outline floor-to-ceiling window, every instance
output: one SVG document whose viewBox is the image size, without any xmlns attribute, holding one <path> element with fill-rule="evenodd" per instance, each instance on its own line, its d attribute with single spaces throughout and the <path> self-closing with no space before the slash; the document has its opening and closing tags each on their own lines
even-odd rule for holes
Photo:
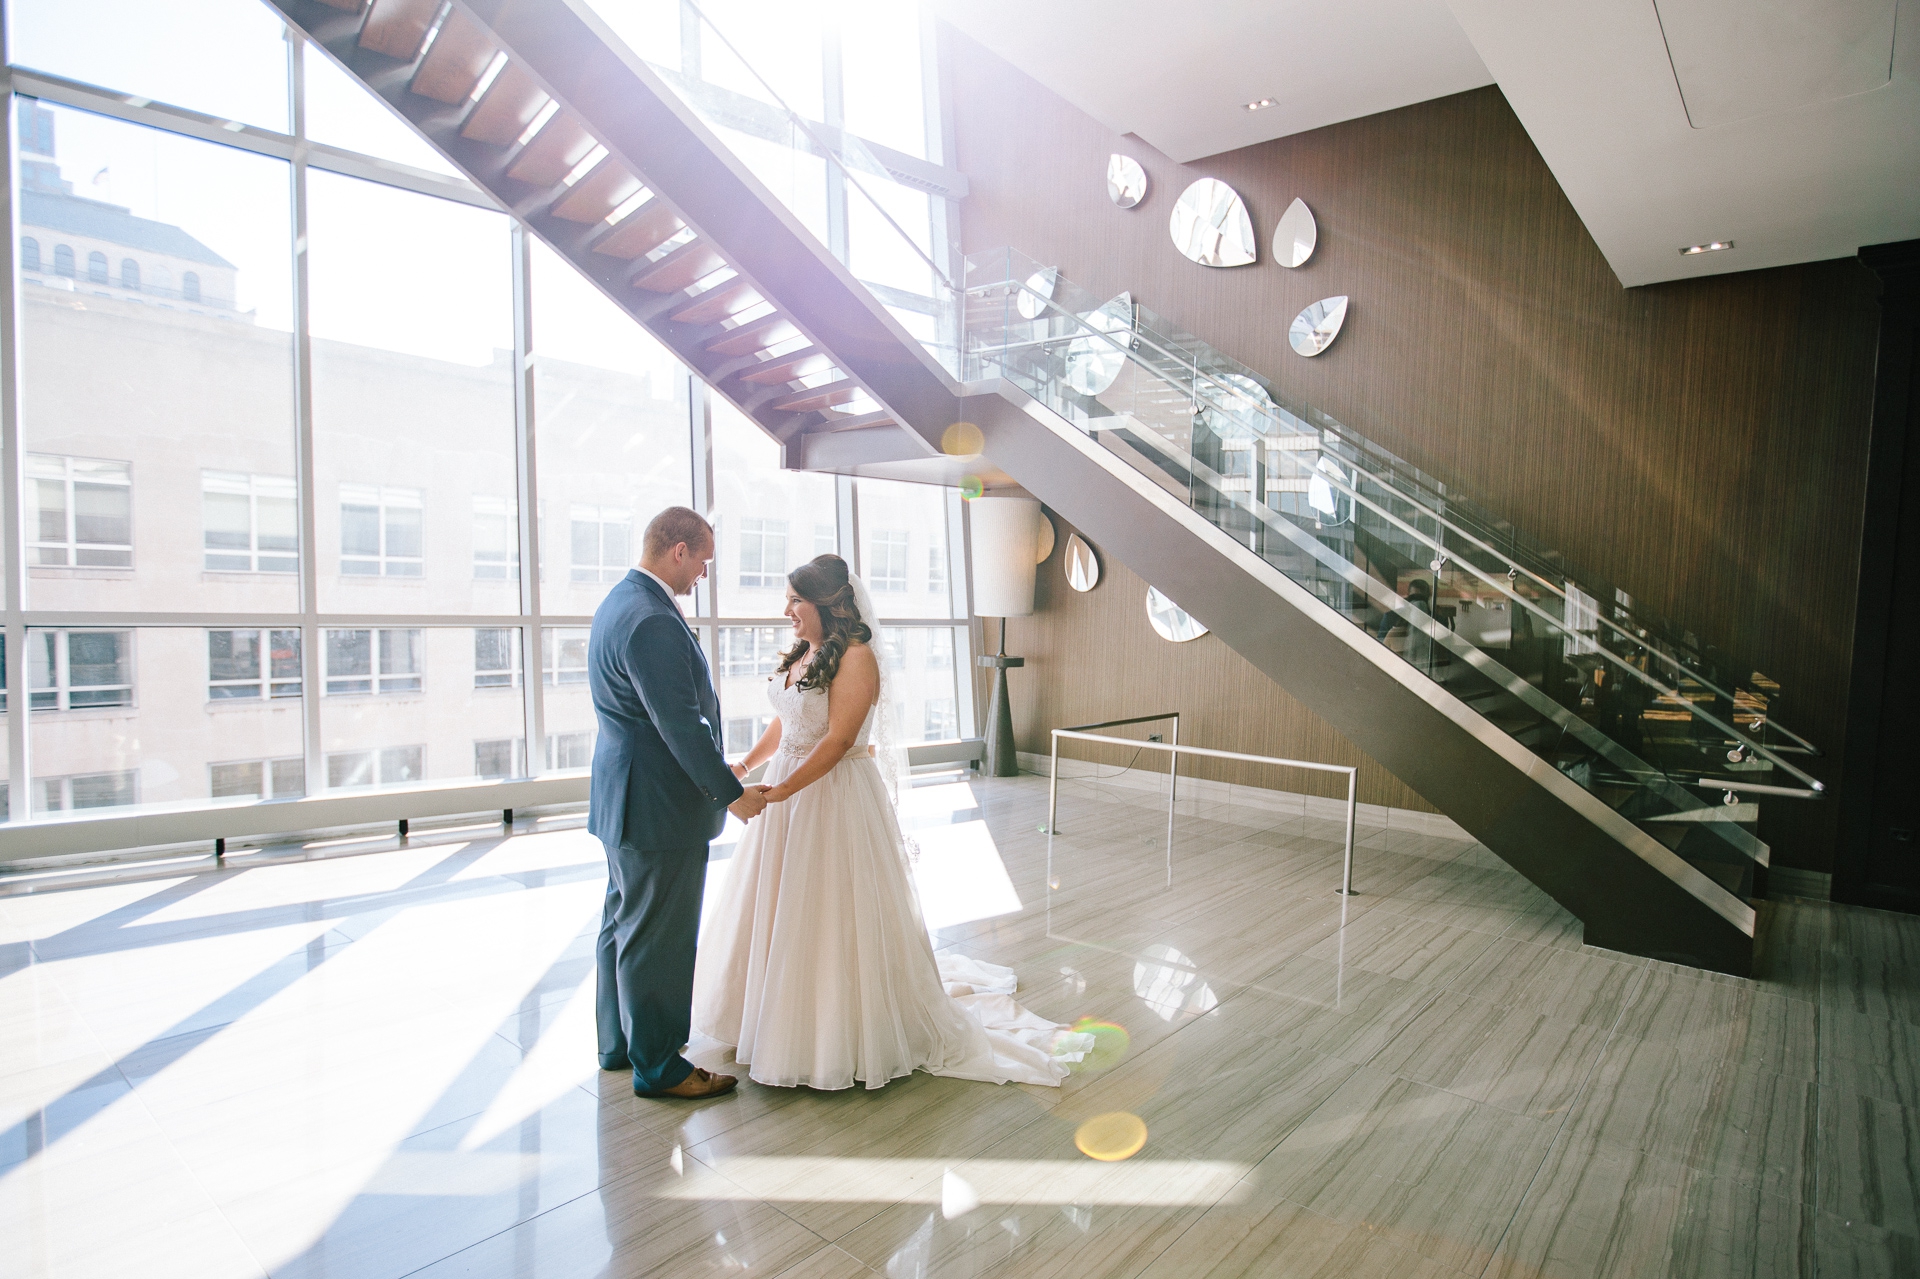
<svg viewBox="0 0 1920 1279">
<path fill-rule="evenodd" d="M 874 580 L 883 647 L 912 701 L 900 736 L 917 742 L 972 731 L 957 493 L 781 470 L 774 442 L 680 367 L 646 332 L 447 165 L 383 104 L 254 0 L 7 0 L 10 156 L 19 227 L 10 249 L 15 346 L 3 360 L 15 391 L 6 555 L 1 805 L 13 823 L 73 810 L 250 803 L 377 788 L 512 779 L 585 769 L 596 731 L 585 683 L 586 628 L 596 604 L 635 561 L 646 520 L 670 503 L 709 508 L 720 536 L 712 580 L 688 607 L 721 686 L 727 750 L 741 752 L 765 723 L 764 678 L 791 637 L 781 614 L 785 572 L 824 550 L 842 554 Z M 829 25 L 790 86 L 820 118 L 870 128 L 887 154 L 925 155 L 918 23 L 876 19 L 855 58 Z M 700 71 L 699 15 L 677 4 L 633 6 L 629 29 L 650 11 L 684 89 L 747 97 L 753 77 L 715 52 Z M 821 159 L 776 144 L 750 113 L 739 133 L 818 198 L 821 235 L 860 264 L 858 223 Z M 874 267 L 877 285 L 913 284 L 913 271 Z M 930 228 L 939 202 L 920 195 L 913 226 Z M 887 92 L 912 96 L 905 115 L 882 108 Z"/>
</svg>

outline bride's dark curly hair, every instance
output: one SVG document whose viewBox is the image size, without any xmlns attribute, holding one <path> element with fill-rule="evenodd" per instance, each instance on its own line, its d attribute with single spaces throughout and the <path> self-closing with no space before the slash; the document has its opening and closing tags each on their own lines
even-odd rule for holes
<svg viewBox="0 0 1920 1279">
<path fill-rule="evenodd" d="M 851 643 L 869 643 L 874 636 L 869 626 L 860 617 L 847 563 L 835 554 L 823 554 L 793 570 L 786 579 L 796 594 L 817 608 L 823 632 L 819 653 L 797 682 L 800 688 L 826 688 L 837 673 L 843 655 Z M 777 672 L 784 674 L 810 651 L 809 641 L 802 640 L 784 654 Z"/>
</svg>

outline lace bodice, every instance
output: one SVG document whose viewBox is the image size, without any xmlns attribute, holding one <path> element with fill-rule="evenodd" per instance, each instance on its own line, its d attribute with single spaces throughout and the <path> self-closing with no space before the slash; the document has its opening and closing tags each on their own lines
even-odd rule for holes
<svg viewBox="0 0 1920 1279">
<path fill-rule="evenodd" d="M 783 725 L 779 754 L 805 757 L 826 736 L 829 726 L 829 700 L 827 690 L 784 686 L 785 674 L 776 674 L 769 683 L 769 702 Z M 855 750 L 869 745 L 874 711 L 870 708 L 854 744 Z"/>
</svg>

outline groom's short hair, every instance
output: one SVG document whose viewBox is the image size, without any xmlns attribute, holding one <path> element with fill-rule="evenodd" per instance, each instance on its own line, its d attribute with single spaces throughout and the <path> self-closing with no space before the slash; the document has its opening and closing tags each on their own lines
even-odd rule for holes
<svg viewBox="0 0 1920 1279">
<path fill-rule="evenodd" d="M 693 551 L 713 544 L 713 530 L 711 524 L 695 510 L 681 506 L 673 506 L 660 511 L 647 525 L 643 538 L 643 554 L 649 558 L 666 554 L 676 545 L 686 542 Z"/>
</svg>

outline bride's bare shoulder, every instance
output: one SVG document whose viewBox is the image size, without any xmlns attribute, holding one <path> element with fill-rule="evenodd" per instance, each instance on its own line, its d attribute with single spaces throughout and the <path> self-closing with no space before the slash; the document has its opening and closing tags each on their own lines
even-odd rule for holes
<svg viewBox="0 0 1920 1279">
<path fill-rule="evenodd" d="M 850 666 L 878 673 L 878 660 L 869 644 L 857 641 L 849 643 L 842 656 L 840 665 L 842 670 L 846 670 Z"/>
</svg>

